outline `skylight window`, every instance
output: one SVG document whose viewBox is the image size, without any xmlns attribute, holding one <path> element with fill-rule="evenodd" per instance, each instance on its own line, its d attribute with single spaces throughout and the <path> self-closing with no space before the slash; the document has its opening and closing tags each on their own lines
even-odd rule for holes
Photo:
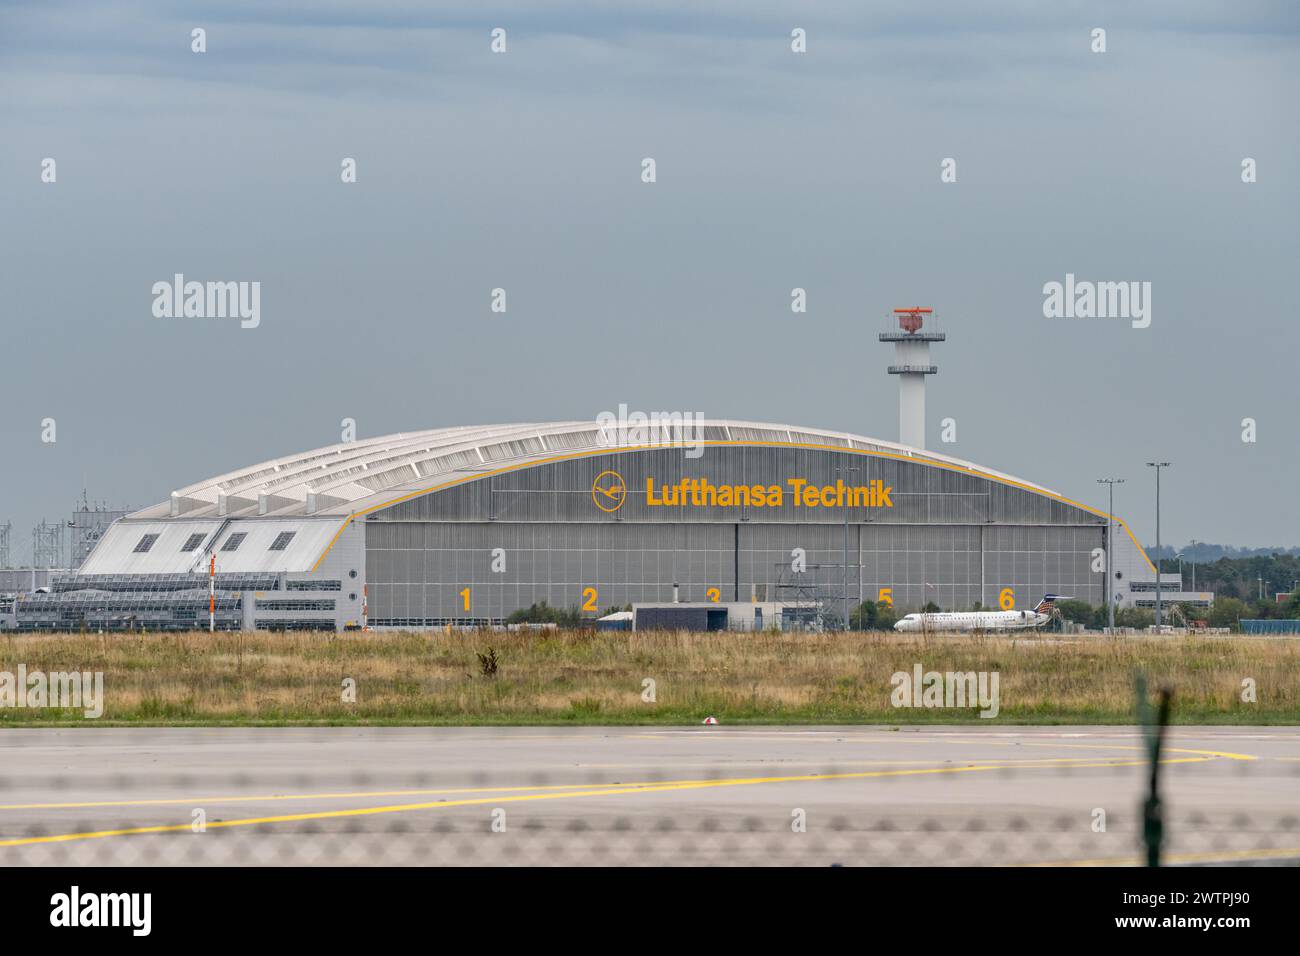
<svg viewBox="0 0 1300 956">
<path fill-rule="evenodd" d="M 222 546 L 221 551 L 226 552 L 235 552 L 248 534 L 244 532 L 239 532 L 230 535 Z"/>
<path fill-rule="evenodd" d="M 149 552 L 155 542 L 156 542 L 160 535 L 155 533 L 153 534 L 144 534 L 133 550 L 134 553 L 144 553 Z"/>
<path fill-rule="evenodd" d="M 270 551 L 284 551 L 295 535 L 295 532 L 289 531 L 279 533 L 269 548 Z"/>
<path fill-rule="evenodd" d="M 197 549 L 202 543 L 206 535 L 202 533 L 196 533 L 189 536 L 180 550 L 183 553 L 191 552 Z"/>
</svg>

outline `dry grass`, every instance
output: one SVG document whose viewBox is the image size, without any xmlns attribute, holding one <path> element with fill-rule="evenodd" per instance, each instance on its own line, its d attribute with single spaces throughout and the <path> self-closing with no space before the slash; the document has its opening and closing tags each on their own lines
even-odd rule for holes
<svg viewBox="0 0 1300 956">
<path fill-rule="evenodd" d="M 1069 723 L 1124 723 L 1132 721 L 1134 673 L 1145 670 L 1152 682 L 1175 687 L 1175 720 L 1192 723 L 1300 723 L 1300 641 L 1237 638 L 1147 638 L 1056 640 L 1047 637 L 993 638 L 849 634 L 531 633 L 342 634 L 10 635 L 0 639 L 0 670 L 104 671 L 104 718 L 90 723 L 71 711 L 0 708 L 0 724 L 381 723 L 408 724 L 695 723 L 712 714 L 724 722 L 889 723 L 979 721 L 974 710 L 891 708 L 890 676 L 920 663 L 928 671 L 999 671 L 1002 722 Z M 494 647 L 500 670 L 494 678 L 482 675 L 477 653 Z M 1258 704 L 1240 701 L 1244 678 L 1256 681 Z M 356 703 L 342 702 L 344 678 L 356 681 Z M 657 702 L 642 702 L 643 680 L 654 679 Z"/>
</svg>

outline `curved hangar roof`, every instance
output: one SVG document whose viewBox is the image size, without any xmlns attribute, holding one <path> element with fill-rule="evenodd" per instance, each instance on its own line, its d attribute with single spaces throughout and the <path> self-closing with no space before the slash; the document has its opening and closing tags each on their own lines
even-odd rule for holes
<svg viewBox="0 0 1300 956">
<path fill-rule="evenodd" d="M 592 421 L 447 428 L 355 440 L 264 462 L 183 487 L 172 493 L 170 500 L 132 514 L 134 519 L 328 515 L 348 515 L 445 482 L 561 457 L 598 453 L 633 447 L 662 446 L 667 436 L 638 443 L 615 442 L 615 429 L 603 430 Z M 863 436 L 776 424 L 723 420 L 704 420 L 704 441 L 851 449 L 954 467 L 1059 497 L 1047 488 L 955 458 Z"/>
</svg>

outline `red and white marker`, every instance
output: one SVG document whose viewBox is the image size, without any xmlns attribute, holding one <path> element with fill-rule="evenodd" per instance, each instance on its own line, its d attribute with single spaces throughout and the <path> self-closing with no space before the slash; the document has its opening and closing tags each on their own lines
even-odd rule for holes
<svg viewBox="0 0 1300 956">
<path fill-rule="evenodd" d="M 706 725 L 716 725 L 719 723 L 716 717 L 709 716 L 704 719 L 703 724 Z"/>
<path fill-rule="evenodd" d="M 215 633 L 215 551 L 211 554 L 210 565 L 210 582 L 209 595 L 210 599 L 209 618 L 209 629 L 210 633 Z"/>
</svg>

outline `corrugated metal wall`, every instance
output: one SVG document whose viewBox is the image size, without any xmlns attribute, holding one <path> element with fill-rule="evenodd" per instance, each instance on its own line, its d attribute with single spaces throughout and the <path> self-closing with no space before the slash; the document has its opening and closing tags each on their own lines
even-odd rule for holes
<svg viewBox="0 0 1300 956">
<path fill-rule="evenodd" d="M 1030 607 L 1047 590 L 1102 604 L 1103 574 L 1092 571 L 1093 551 L 1104 543 L 1104 518 L 1041 495 L 980 477 L 910 461 L 797 448 L 709 447 L 700 459 L 687 459 L 679 448 L 610 454 L 537 466 L 414 498 L 370 516 L 365 530 L 371 621 L 413 624 L 501 617 L 540 600 L 564 608 L 589 603 L 598 609 L 640 601 L 668 601 L 677 582 L 681 600 L 708 600 L 716 587 L 720 601 L 801 597 L 793 585 L 812 587 L 822 598 L 839 598 L 844 588 L 844 510 L 795 506 L 786 479 L 801 478 L 819 486 L 835 484 L 837 466 L 857 468 L 850 485 L 879 480 L 891 489 L 892 508 L 849 508 L 849 598 L 876 600 L 888 588 L 897 606 L 908 609 L 932 600 L 946 609 L 971 607 L 976 601 L 995 608 L 1004 589 L 1012 589 L 1016 607 Z M 669 486 L 686 477 L 705 477 L 713 484 L 781 485 L 782 507 L 647 506 L 646 479 Z M 605 471 L 618 472 L 628 488 L 626 501 L 612 514 L 601 510 L 593 499 L 592 480 Z M 795 576 L 790 553 L 802 547 L 809 570 Z M 493 550 L 504 550 L 505 572 L 492 571 Z M 466 612 L 462 591 L 469 587 L 472 607 Z"/>
</svg>

